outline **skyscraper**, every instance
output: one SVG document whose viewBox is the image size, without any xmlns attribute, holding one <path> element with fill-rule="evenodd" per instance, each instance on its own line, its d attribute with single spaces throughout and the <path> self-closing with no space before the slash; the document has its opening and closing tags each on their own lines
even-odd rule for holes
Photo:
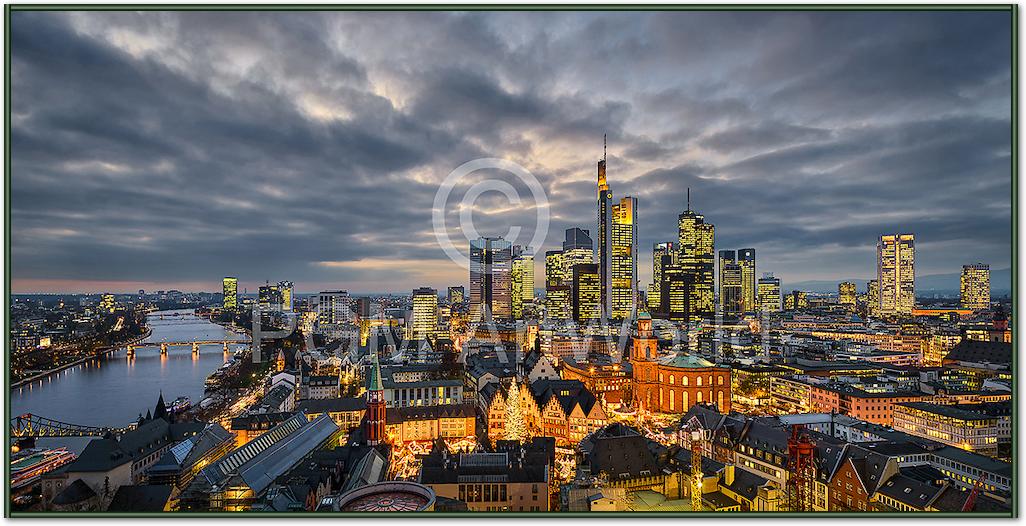
<svg viewBox="0 0 1026 526">
<path fill-rule="evenodd" d="M 784 306 L 785 310 L 799 310 L 808 308 L 808 304 L 807 293 L 804 291 L 793 290 L 784 296 Z"/>
<path fill-rule="evenodd" d="M 572 281 L 571 291 L 572 301 L 572 312 L 574 320 L 580 323 L 588 323 L 598 321 L 601 315 L 600 306 L 601 295 L 598 265 L 593 263 L 582 263 L 576 265 L 571 269 Z"/>
<path fill-rule="evenodd" d="M 447 296 L 447 302 L 451 305 L 462 304 L 465 300 L 465 290 L 463 286 L 454 286 L 448 287 Z"/>
<path fill-rule="evenodd" d="M 557 320 L 566 320 L 570 317 L 569 287 L 565 285 L 566 279 L 566 270 L 563 251 L 547 251 L 545 259 L 545 281 L 546 295 L 545 299 L 546 311 L 546 318 Z"/>
<path fill-rule="evenodd" d="M 975 311 L 989 309 L 991 298 L 989 265 L 981 263 L 967 265 L 963 264 L 960 283 L 960 291 L 961 305 L 963 309 L 970 309 Z"/>
<path fill-rule="evenodd" d="M 719 296 L 722 312 L 726 316 L 735 316 L 743 313 L 742 267 L 737 263 L 735 250 L 720 250 L 719 255 L 719 277 L 720 289 Z"/>
<path fill-rule="evenodd" d="M 867 282 L 866 308 L 867 316 L 875 316 L 878 314 L 880 302 L 879 297 L 880 289 L 878 280 L 873 279 Z"/>
<path fill-rule="evenodd" d="M 652 283 L 648 287 L 648 308 L 653 311 L 658 311 L 660 304 L 660 294 L 663 284 L 663 256 L 671 256 L 671 261 L 676 254 L 674 250 L 672 241 L 667 241 L 652 245 Z"/>
<path fill-rule="evenodd" d="M 496 318 L 508 319 L 512 316 L 511 273 L 512 247 L 510 242 L 500 238 L 483 237 L 470 242 L 470 317 L 475 320 L 485 319 L 489 315 Z"/>
<path fill-rule="evenodd" d="M 113 294 L 106 293 L 101 296 L 98 308 L 101 312 L 108 313 L 113 313 L 115 310 L 115 297 Z"/>
<path fill-rule="evenodd" d="M 290 281 L 281 281 L 278 285 L 281 303 L 281 309 L 286 312 L 291 312 L 294 308 L 294 284 Z"/>
<path fill-rule="evenodd" d="M 611 307 L 610 316 L 614 319 L 625 319 L 630 317 L 635 309 L 638 295 L 637 280 L 637 255 L 638 251 L 637 232 L 637 199 L 633 197 L 620 198 L 619 204 L 613 205 L 613 214 L 611 236 L 612 245 L 611 260 Z"/>
<path fill-rule="evenodd" d="M 258 288 L 258 304 L 262 311 L 271 310 L 280 311 L 282 302 L 282 298 L 281 291 L 278 284 L 266 284 Z"/>
<path fill-rule="evenodd" d="M 350 298 L 348 292 L 344 290 L 336 290 L 332 291 L 322 291 L 317 296 L 318 300 L 317 305 L 317 319 L 319 324 L 324 325 L 334 325 L 346 323 L 352 321 L 352 309 L 350 303 Z"/>
<path fill-rule="evenodd" d="M 763 277 L 759 279 L 757 284 L 760 310 L 766 312 L 777 312 L 781 310 L 781 290 L 779 278 L 775 278 L 772 273 L 764 273 Z"/>
<path fill-rule="evenodd" d="M 223 297 L 222 306 L 224 310 L 234 309 L 238 306 L 237 285 L 237 278 L 233 277 L 223 277 Z"/>
<path fill-rule="evenodd" d="M 752 312 L 758 309 L 758 300 L 756 282 L 756 273 L 755 248 L 744 248 L 737 251 L 737 263 L 741 268 L 742 278 L 742 310 L 745 312 Z"/>
<path fill-rule="evenodd" d="M 689 295 L 689 322 L 696 322 L 704 318 L 711 318 L 715 315 L 714 306 L 714 282 L 715 278 L 714 245 L 714 225 L 704 222 L 704 216 L 691 210 L 690 205 L 690 193 L 688 189 L 687 208 L 679 217 L 679 251 L 678 262 L 691 284 Z"/>
<path fill-rule="evenodd" d="M 843 282 L 838 285 L 839 304 L 845 306 L 850 311 L 855 309 L 857 298 L 856 286 L 854 282 Z"/>
<path fill-rule="evenodd" d="M 884 316 L 903 315 L 911 315 L 915 304 L 914 279 L 915 275 L 914 266 L 915 251 L 913 234 L 896 234 L 894 235 L 882 235 L 878 241 L 877 276 L 879 291 L 879 314 Z"/>
<path fill-rule="evenodd" d="M 662 318 L 677 322 L 683 322 L 690 319 L 691 302 L 693 297 L 692 292 L 692 277 L 686 273 L 679 262 L 674 262 L 674 258 L 671 254 L 661 255 L 662 265 L 662 270 L 660 288 L 660 306 L 657 313 Z"/>
<path fill-rule="evenodd" d="M 424 287 L 413 290 L 412 294 L 413 312 L 410 335 L 412 340 L 420 340 L 434 337 L 436 333 L 438 324 L 438 295 L 435 289 L 427 287 Z"/>
<path fill-rule="evenodd" d="M 513 319 L 522 319 L 525 303 L 532 303 L 534 298 L 534 262 L 533 255 L 515 249 L 511 267 L 510 277 L 511 281 L 511 310 Z"/>
<path fill-rule="evenodd" d="M 596 247 L 593 259 L 598 266 L 601 298 L 600 302 L 602 313 L 611 313 L 611 290 L 612 280 L 611 276 L 612 258 L 612 193 L 607 182 L 606 171 L 606 158 L 605 137 L 604 135 L 603 158 L 597 164 L 597 183 L 598 187 L 597 210 L 597 230 Z"/>
</svg>

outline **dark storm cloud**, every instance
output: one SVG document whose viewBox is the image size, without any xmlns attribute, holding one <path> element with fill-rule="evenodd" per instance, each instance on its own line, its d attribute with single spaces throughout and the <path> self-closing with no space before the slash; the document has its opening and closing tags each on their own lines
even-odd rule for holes
<svg viewBox="0 0 1026 526">
<path fill-rule="evenodd" d="M 615 194 L 639 197 L 642 282 L 649 280 L 651 243 L 673 239 L 686 188 L 692 188 L 692 205 L 717 226 L 717 248 L 756 247 L 760 268 L 791 281 L 871 276 L 875 237 L 883 233 L 915 232 L 919 273 L 949 273 L 972 259 L 1000 268 L 1010 264 L 1010 18 L 1006 12 L 790 13 L 41 13 L 12 13 L 12 262 L 15 291 L 45 288 L 50 281 L 87 290 L 118 282 L 216 285 L 220 275 L 237 275 L 252 286 L 265 279 L 292 279 L 301 289 L 406 290 L 423 285 L 444 286 L 467 278 L 438 248 L 432 228 L 432 199 L 445 175 L 466 161 L 483 157 L 507 157 L 532 171 L 549 196 L 550 230 L 541 252 L 556 248 L 566 227 L 594 228 L 595 162 L 602 155 L 601 134 L 609 134 L 609 180 Z M 457 183 L 444 214 L 449 234 L 465 252 L 457 204 L 473 185 L 490 178 L 509 182 L 525 202 L 513 206 L 498 192 L 482 193 L 471 213 L 478 232 L 493 236 L 522 225 L 522 243 L 532 236 L 537 213 L 526 186 L 510 174 L 486 170 Z"/>
</svg>

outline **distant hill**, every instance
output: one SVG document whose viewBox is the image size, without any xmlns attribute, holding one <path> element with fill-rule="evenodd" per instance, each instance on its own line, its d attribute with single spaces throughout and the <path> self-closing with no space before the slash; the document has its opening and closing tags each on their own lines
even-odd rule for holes
<svg viewBox="0 0 1026 526">
<path fill-rule="evenodd" d="M 930 292 L 939 293 L 960 291 L 960 273 L 950 273 L 948 274 L 936 274 L 917 276 L 916 281 L 916 294 Z M 782 287 L 785 292 L 795 290 L 824 293 L 836 293 L 838 284 L 843 281 L 850 281 L 855 282 L 859 291 L 864 291 L 868 278 L 847 278 L 834 281 L 814 280 L 791 283 L 783 282 Z M 991 284 L 992 294 L 1008 294 L 1011 290 L 1011 268 L 991 270 Z"/>
</svg>

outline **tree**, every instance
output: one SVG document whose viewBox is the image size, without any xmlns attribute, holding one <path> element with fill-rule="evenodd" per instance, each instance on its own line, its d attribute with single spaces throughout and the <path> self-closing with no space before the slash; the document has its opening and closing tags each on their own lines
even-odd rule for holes
<svg viewBox="0 0 1026 526">
<path fill-rule="evenodd" d="M 525 424 L 522 409 L 520 391 L 515 375 L 509 389 L 506 404 L 505 439 L 521 442 L 526 438 L 525 433 Z"/>
</svg>

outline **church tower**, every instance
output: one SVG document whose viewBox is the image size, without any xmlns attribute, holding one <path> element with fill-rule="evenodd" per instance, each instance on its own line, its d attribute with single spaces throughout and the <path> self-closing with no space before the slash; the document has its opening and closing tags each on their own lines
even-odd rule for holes
<svg viewBox="0 0 1026 526">
<path fill-rule="evenodd" d="M 378 355 L 373 353 L 371 370 L 368 376 L 366 397 L 367 405 L 365 421 L 366 425 L 366 437 L 367 445 L 374 446 L 385 442 L 386 420 L 386 408 Z"/>
</svg>

